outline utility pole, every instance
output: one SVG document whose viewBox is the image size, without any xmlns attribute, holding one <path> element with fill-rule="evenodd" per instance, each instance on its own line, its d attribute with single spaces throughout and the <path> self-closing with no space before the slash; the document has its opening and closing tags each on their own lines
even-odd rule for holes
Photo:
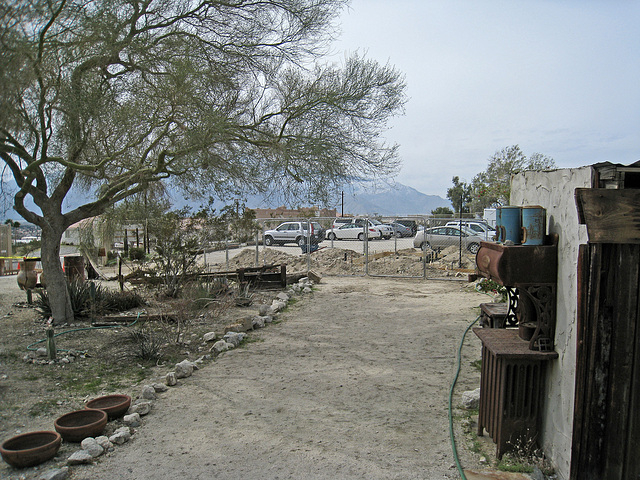
<svg viewBox="0 0 640 480">
<path fill-rule="evenodd" d="M 462 224 L 463 226 L 462 219 L 463 197 L 462 193 L 461 192 L 460 202 L 459 221 L 459 268 L 462 268 Z"/>
</svg>

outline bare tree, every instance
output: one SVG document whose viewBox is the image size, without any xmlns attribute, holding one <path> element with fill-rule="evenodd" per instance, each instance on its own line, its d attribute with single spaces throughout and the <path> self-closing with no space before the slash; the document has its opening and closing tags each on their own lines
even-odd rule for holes
<svg viewBox="0 0 640 480">
<path fill-rule="evenodd" d="M 403 78 L 395 69 L 355 55 L 345 59 L 343 66 L 319 64 L 334 33 L 332 25 L 346 2 L 342 0 L 265 0 L 258 2 L 242 0 L 111 0 L 88 2 L 81 0 L 16 0 L 0 5 L 0 156 L 5 164 L 3 179 L 15 182 L 14 208 L 24 219 L 42 227 L 42 256 L 55 323 L 73 319 L 59 258 L 60 237 L 69 225 L 102 212 L 108 207 L 160 181 L 171 180 L 187 192 L 223 195 L 241 191 L 265 191 L 276 187 L 285 194 L 321 199 L 331 188 L 356 176 L 369 178 L 394 172 L 398 163 L 396 145 L 387 145 L 378 137 L 390 116 L 401 112 L 405 100 Z M 92 200 L 64 212 L 63 203 L 73 188 L 85 188 Z"/>
</svg>

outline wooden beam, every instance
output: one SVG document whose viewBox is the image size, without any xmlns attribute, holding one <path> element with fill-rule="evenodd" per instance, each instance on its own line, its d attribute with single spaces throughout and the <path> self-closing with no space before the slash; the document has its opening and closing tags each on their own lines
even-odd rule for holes
<svg viewBox="0 0 640 480">
<path fill-rule="evenodd" d="M 640 244 L 640 189 L 597 189 L 577 188 L 575 192 L 575 197 L 580 223 L 586 224 L 590 243 Z"/>
</svg>

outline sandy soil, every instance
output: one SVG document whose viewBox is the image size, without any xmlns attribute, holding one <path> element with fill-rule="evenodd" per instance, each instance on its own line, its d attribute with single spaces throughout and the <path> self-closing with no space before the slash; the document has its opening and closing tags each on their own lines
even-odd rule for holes
<svg viewBox="0 0 640 480">
<path fill-rule="evenodd" d="M 457 348 L 465 328 L 477 317 L 478 305 L 488 299 L 459 281 L 429 281 L 383 278 L 325 277 L 315 292 L 293 305 L 280 317 L 282 321 L 250 334 L 252 341 L 243 347 L 223 354 L 215 361 L 161 395 L 131 442 L 100 458 L 94 466 L 73 467 L 70 478 L 77 480 L 114 479 L 267 479 L 458 479 L 448 433 L 447 409 L 449 388 L 455 372 Z M 480 343 L 473 334 L 468 334 L 455 400 L 459 404 L 461 392 L 479 386 L 479 372 L 469 364 L 480 356 Z M 476 467 L 477 457 L 461 449 L 464 467 Z"/>
</svg>

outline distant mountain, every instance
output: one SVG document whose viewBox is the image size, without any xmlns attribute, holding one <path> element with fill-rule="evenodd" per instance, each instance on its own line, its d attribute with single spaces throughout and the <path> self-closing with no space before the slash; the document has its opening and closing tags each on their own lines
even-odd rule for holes
<svg viewBox="0 0 640 480">
<path fill-rule="evenodd" d="M 436 195 L 426 195 L 411 187 L 398 183 L 392 186 L 379 187 L 359 186 L 345 188 L 344 197 L 344 213 L 356 215 L 376 214 L 385 216 L 402 215 L 429 215 L 436 207 L 447 207 L 452 208 L 450 201 Z M 248 208 L 275 208 L 283 204 L 260 196 L 250 196 L 245 203 Z M 342 211 L 343 207 L 339 202 L 331 207 L 335 207 L 338 212 Z"/>
<path fill-rule="evenodd" d="M 376 187 L 370 186 L 363 186 L 345 187 L 344 196 L 344 213 L 355 215 L 377 214 L 385 216 L 402 215 L 428 215 L 437 207 L 452 207 L 449 201 L 437 195 L 426 195 L 413 188 L 396 182 L 393 186 Z M 263 196 L 256 195 L 247 197 L 245 205 L 250 208 L 275 208 L 283 205 L 280 200 L 274 200 Z M 192 200 L 185 200 L 177 191 L 173 190 L 171 196 L 174 209 L 190 206 L 195 212 L 203 202 Z M 65 201 L 65 211 L 76 207 L 90 199 L 90 195 L 84 192 L 74 192 Z M 21 217 L 14 212 L 10 211 L 0 212 L 0 216 L 21 221 Z M 213 206 L 218 212 L 232 201 L 216 201 Z M 339 201 L 334 206 L 339 213 L 343 208 Z"/>
<path fill-rule="evenodd" d="M 433 210 L 439 207 L 445 207 L 452 208 L 450 201 L 436 195 L 426 195 L 411 187 L 398 183 L 393 186 L 375 190 L 363 189 L 358 189 L 349 195 L 345 194 L 344 212 L 352 214 L 377 214 L 386 216 L 395 215 L 428 215 Z"/>
</svg>

